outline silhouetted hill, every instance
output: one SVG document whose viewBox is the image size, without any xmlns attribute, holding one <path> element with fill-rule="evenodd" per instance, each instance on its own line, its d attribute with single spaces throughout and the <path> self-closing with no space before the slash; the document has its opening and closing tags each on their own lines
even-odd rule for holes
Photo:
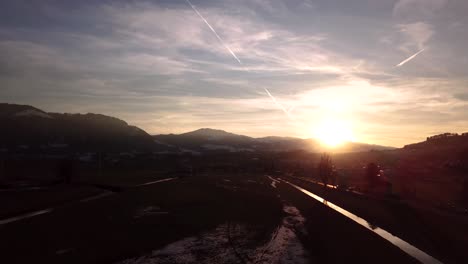
<svg viewBox="0 0 468 264">
<path fill-rule="evenodd" d="M 45 117 L 47 116 L 45 112 L 41 110 L 31 106 L 27 105 L 21 105 L 4 103 L 0 103 L 0 118 L 4 118 L 9 117 L 9 118 L 25 116 L 40 116 Z"/>
<path fill-rule="evenodd" d="M 445 133 L 428 137 L 427 137 L 426 141 L 405 145 L 403 149 L 423 149 L 430 150 L 428 149 L 447 148 L 457 148 L 468 147 L 468 132 L 460 134 L 454 133 Z"/>
<path fill-rule="evenodd" d="M 199 152 L 210 151 L 221 151 L 221 150 L 233 152 L 244 151 L 287 151 L 302 150 L 312 152 L 330 151 L 315 139 L 304 139 L 289 137 L 278 137 L 272 136 L 268 137 L 256 138 L 231 133 L 221 130 L 204 128 L 190 132 L 177 135 L 173 134 L 165 135 L 155 135 L 154 138 L 157 143 L 163 145 L 168 145 L 179 149 L 188 150 Z M 361 143 L 349 142 L 333 150 L 337 152 L 353 152 L 375 150 L 381 150 L 394 149 L 387 147 Z"/>
<path fill-rule="evenodd" d="M 250 137 L 235 134 L 220 130 L 206 128 L 202 128 L 194 131 L 177 135 L 173 134 L 165 135 L 158 135 L 154 136 L 155 142 L 164 145 L 169 145 L 182 150 L 189 150 L 199 152 L 214 150 L 237 151 L 243 150 L 250 151 L 254 151 L 255 139 Z"/>
<path fill-rule="evenodd" d="M 271 151 L 279 152 L 301 150 L 312 152 L 320 152 L 328 150 L 314 139 L 304 139 L 288 137 L 270 137 L 256 138 L 235 134 L 220 130 L 205 128 L 177 135 L 173 134 L 151 136 L 137 127 L 128 125 L 125 121 L 113 117 L 91 113 L 85 114 L 49 113 L 37 108 L 28 105 L 6 104 L 0 104 L 0 147 L 1 151 L 43 153 L 57 152 L 61 153 L 80 152 L 115 152 L 138 151 L 153 151 L 161 153 L 179 153 L 183 152 L 200 153 L 208 152 Z M 389 149 L 381 146 L 350 142 L 334 150 L 338 152 L 350 152 Z"/>
<path fill-rule="evenodd" d="M 104 151 L 108 152 L 127 151 L 137 150 L 138 151 L 151 150 L 154 145 L 152 137 L 142 130 L 134 126 L 130 126 L 125 122 L 116 118 L 99 114 L 72 114 L 48 113 L 34 107 L 25 105 L 5 104 L 0 104 L 0 148 L 5 148 L 11 151 L 20 150 L 24 152 L 33 152 L 53 150 L 63 152 L 74 151 L 85 152 L 90 151 L 95 152 Z"/>
<path fill-rule="evenodd" d="M 411 167 L 419 167 L 419 171 L 424 171 L 425 175 L 429 175 L 434 173 L 438 170 L 450 169 L 451 170 L 466 173 L 468 170 L 468 133 L 459 134 L 453 133 L 445 133 L 429 137 L 425 141 L 404 146 L 404 148 L 400 150 L 402 156 L 410 157 L 411 163 Z"/>
</svg>

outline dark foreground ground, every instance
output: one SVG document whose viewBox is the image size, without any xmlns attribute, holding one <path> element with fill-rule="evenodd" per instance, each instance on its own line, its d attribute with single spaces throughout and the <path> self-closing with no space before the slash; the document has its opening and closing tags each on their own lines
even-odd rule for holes
<svg viewBox="0 0 468 264">
<path fill-rule="evenodd" d="M 229 174 L 213 175 L 177 178 L 173 180 L 144 185 L 150 179 L 114 190 L 96 191 L 95 187 L 82 189 L 72 198 L 49 203 L 52 210 L 44 214 L 15 221 L 0 223 L 1 263 L 321 263 L 417 263 L 417 261 L 384 239 L 321 203 L 300 192 L 284 182 L 277 182 L 262 174 L 257 175 Z M 379 205 L 368 201 L 359 202 L 349 194 L 325 191 L 313 185 L 297 181 L 302 186 L 312 190 L 364 218 L 368 217 L 404 239 L 415 241 L 417 247 L 447 263 L 462 263 L 466 258 L 466 252 L 459 252 L 464 241 L 452 241 L 445 236 L 435 236 L 435 239 L 446 239 L 435 242 L 419 229 L 418 218 L 406 211 L 400 211 L 400 204 L 390 215 L 388 209 L 379 212 Z M 2 203 L 15 204 L 14 194 L 5 195 Z M 447 242 L 453 249 L 454 254 L 447 249 L 437 250 Z M 40 203 L 38 198 L 33 210 L 39 210 Z M 466 230 L 460 230 L 460 238 L 467 234 Z M 25 212 L 27 203 L 23 202 L 21 206 Z M 424 234 L 420 241 L 413 238 Z M 425 245 L 426 240 L 436 244 Z M 50 197 L 44 193 L 37 197 Z M 86 194 L 93 199 L 83 198 Z M 15 206 L 2 206 L 10 209 Z M 371 209 L 366 213 L 367 205 Z M 11 212 L 5 216 L 11 217 Z"/>
<path fill-rule="evenodd" d="M 452 214 L 432 208 L 423 207 L 395 199 L 384 197 L 370 197 L 367 195 L 357 194 L 335 189 L 327 188 L 317 184 L 312 184 L 306 179 L 301 179 L 290 177 L 282 177 L 294 183 L 298 184 L 329 201 L 334 203 L 359 216 L 367 220 L 370 226 L 380 227 L 408 242 L 431 255 L 444 263 L 461 263 L 468 258 L 468 218 L 466 215 Z"/>
</svg>

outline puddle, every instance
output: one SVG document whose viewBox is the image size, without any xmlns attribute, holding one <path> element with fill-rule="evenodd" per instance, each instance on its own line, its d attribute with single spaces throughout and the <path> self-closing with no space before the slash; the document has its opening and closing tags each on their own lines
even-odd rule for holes
<svg viewBox="0 0 468 264">
<path fill-rule="evenodd" d="M 141 184 L 134 186 L 137 187 L 138 187 L 150 185 L 163 182 L 169 181 L 177 179 L 178 178 L 164 178 L 166 179 L 157 180 Z"/>
<path fill-rule="evenodd" d="M 53 211 L 55 209 L 51 208 L 46 209 L 33 212 L 18 216 L 0 220 L 0 225 L 2 225 L 18 221 L 36 216 L 37 216 L 49 213 Z"/>
<path fill-rule="evenodd" d="M 327 201 L 321 197 L 311 192 L 300 187 L 285 180 L 281 180 L 288 184 L 318 201 L 324 204 L 347 217 L 390 242 L 411 256 L 423 263 L 433 264 L 438 263 L 443 263 L 438 260 L 396 236 L 393 235 L 387 231 L 369 223 L 369 222 L 362 218 L 332 203 Z"/>
</svg>

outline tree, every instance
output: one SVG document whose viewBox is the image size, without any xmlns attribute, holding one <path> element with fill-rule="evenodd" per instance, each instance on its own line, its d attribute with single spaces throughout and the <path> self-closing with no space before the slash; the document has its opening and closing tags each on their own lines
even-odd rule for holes
<svg viewBox="0 0 468 264">
<path fill-rule="evenodd" d="M 366 165 L 366 180 L 370 190 L 374 189 L 378 183 L 379 175 L 380 171 L 380 167 L 376 164 L 372 162 Z"/>
<path fill-rule="evenodd" d="M 461 199 L 462 203 L 466 206 L 468 206 L 468 149 L 464 149 L 460 155 L 460 158 L 461 168 L 463 172 L 464 176 L 463 180 L 463 184 L 461 192 Z"/>
<path fill-rule="evenodd" d="M 328 182 L 332 175 L 333 171 L 333 166 L 331 158 L 329 154 L 325 153 L 323 153 L 320 160 L 318 167 L 319 175 L 325 187 L 327 186 Z"/>
</svg>

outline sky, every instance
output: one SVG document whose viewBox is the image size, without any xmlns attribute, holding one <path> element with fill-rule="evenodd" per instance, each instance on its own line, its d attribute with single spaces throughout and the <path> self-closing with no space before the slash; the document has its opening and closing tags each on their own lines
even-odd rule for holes
<svg viewBox="0 0 468 264">
<path fill-rule="evenodd" d="M 9 0 L 0 2 L 0 102 L 29 104 L 49 112 L 100 113 L 120 118 L 153 134 L 186 132 L 204 127 L 222 129 L 235 133 L 257 137 L 274 135 L 308 138 L 332 130 L 343 130 L 352 140 L 397 147 L 424 140 L 427 136 L 445 132 L 468 132 L 468 0 L 342 0 L 235 0 L 95 1 L 35 1 Z"/>
</svg>

